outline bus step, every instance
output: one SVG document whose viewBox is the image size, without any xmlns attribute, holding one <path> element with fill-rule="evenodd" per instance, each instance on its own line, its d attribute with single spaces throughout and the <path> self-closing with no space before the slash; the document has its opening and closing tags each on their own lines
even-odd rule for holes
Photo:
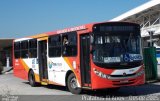
<svg viewBox="0 0 160 101">
<path fill-rule="evenodd" d="M 83 87 L 81 88 L 88 89 L 92 89 L 89 87 Z"/>
<path fill-rule="evenodd" d="M 45 82 L 41 82 L 41 85 L 47 85 L 49 84 Z"/>
</svg>

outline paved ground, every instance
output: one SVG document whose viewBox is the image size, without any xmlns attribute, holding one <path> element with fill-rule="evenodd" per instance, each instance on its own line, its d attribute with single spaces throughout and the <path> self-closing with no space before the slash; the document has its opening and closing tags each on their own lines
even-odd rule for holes
<svg viewBox="0 0 160 101">
<path fill-rule="evenodd" d="M 13 69 L 12 67 L 3 67 L 3 69 L 2 73 L 8 72 L 9 71 Z"/>
<path fill-rule="evenodd" d="M 144 86 L 130 87 L 125 87 L 121 88 L 118 92 L 110 93 L 112 92 L 102 91 L 86 91 L 82 93 L 84 94 L 78 95 L 74 95 L 67 91 L 65 87 L 49 85 L 50 86 L 47 86 L 31 87 L 28 83 L 27 81 L 14 77 L 13 74 L 9 73 L 10 74 L 6 74 L 0 75 L 0 95 L 3 95 L 1 99 L 0 97 L 0 101 L 6 101 L 4 96 L 7 95 L 12 95 L 11 98 L 16 97 L 14 98 L 18 97 L 19 100 L 13 100 L 16 101 L 27 101 L 29 99 L 32 101 L 36 99 L 36 101 L 63 101 L 61 100 L 79 101 L 91 100 L 96 101 L 96 100 L 107 101 L 113 100 L 120 101 L 124 100 L 127 101 L 127 100 L 134 101 L 138 101 L 150 100 L 159 101 L 160 99 L 160 82 L 153 83 L 142 85 Z M 15 95 L 17 96 L 12 96 Z"/>
<path fill-rule="evenodd" d="M 24 80 L 18 78 L 13 76 L 13 74 L 9 74 L 11 73 L 7 74 L 0 75 L 0 95 L 7 93 L 13 94 L 16 95 L 70 95 L 72 94 L 68 92 L 65 87 L 53 86 L 46 86 L 32 87 L 30 86 L 28 81 Z"/>
</svg>

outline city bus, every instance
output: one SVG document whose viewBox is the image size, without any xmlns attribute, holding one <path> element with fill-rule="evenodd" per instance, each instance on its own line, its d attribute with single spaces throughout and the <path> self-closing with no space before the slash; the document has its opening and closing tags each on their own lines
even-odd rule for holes
<svg viewBox="0 0 160 101">
<path fill-rule="evenodd" d="M 79 94 L 83 90 L 87 89 L 91 90 L 106 89 L 111 89 L 115 90 L 121 87 L 126 86 L 133 86 L 140 85 L 144 84 L 145 80 L 144 71 L 144 66 L 142 60 L 142 54 L 140 28 L 138 24 L 126 22 L 104 22 L 100 23 L 95 23 L 87 24 L 75 27 L 39 34 L 32 36 L 16 39 L 13 42 L 13 61 L 14 75 L 18 77 L 29 81 L 29 83 L 32 87 L 37 86 L 37 84 L 47 85 L 50 84 L 64 86 L 68 88 L 71 93 L 75 94 Z"/>
</svg>

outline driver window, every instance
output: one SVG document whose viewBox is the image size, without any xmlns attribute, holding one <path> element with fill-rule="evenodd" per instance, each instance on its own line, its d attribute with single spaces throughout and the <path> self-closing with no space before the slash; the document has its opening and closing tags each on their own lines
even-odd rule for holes
<svg viewBox="0 0 160 101">
<path fill-rule="evenodd" d="M 96 44 L 103 44 L 103 37 L 101 36 L 95 36 L 97 37 L 95 41 Z"/>
</svg>

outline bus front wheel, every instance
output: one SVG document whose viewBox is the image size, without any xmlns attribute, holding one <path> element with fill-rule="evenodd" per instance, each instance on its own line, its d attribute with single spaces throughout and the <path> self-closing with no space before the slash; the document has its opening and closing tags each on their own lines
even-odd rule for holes
<svg viewBox="0 0 160 101">
<path fill-rule="evenodd" d="M 29 84 L 33 87 L 37 86 L 37 84 L 35 80 L 34 72 L 31 70 L 29 73 L 28 80 L 29 78 Z"/>
<path fill-rule="evenodd" d="M 82 90 L 81 88 L 78 88 L 77 80 L 75 75 L 73 74 L 75 73 L 71 73 L 68 77 L 67 84 L 69 91 L 74 94 L 80 94 Z"/>
</svg>

